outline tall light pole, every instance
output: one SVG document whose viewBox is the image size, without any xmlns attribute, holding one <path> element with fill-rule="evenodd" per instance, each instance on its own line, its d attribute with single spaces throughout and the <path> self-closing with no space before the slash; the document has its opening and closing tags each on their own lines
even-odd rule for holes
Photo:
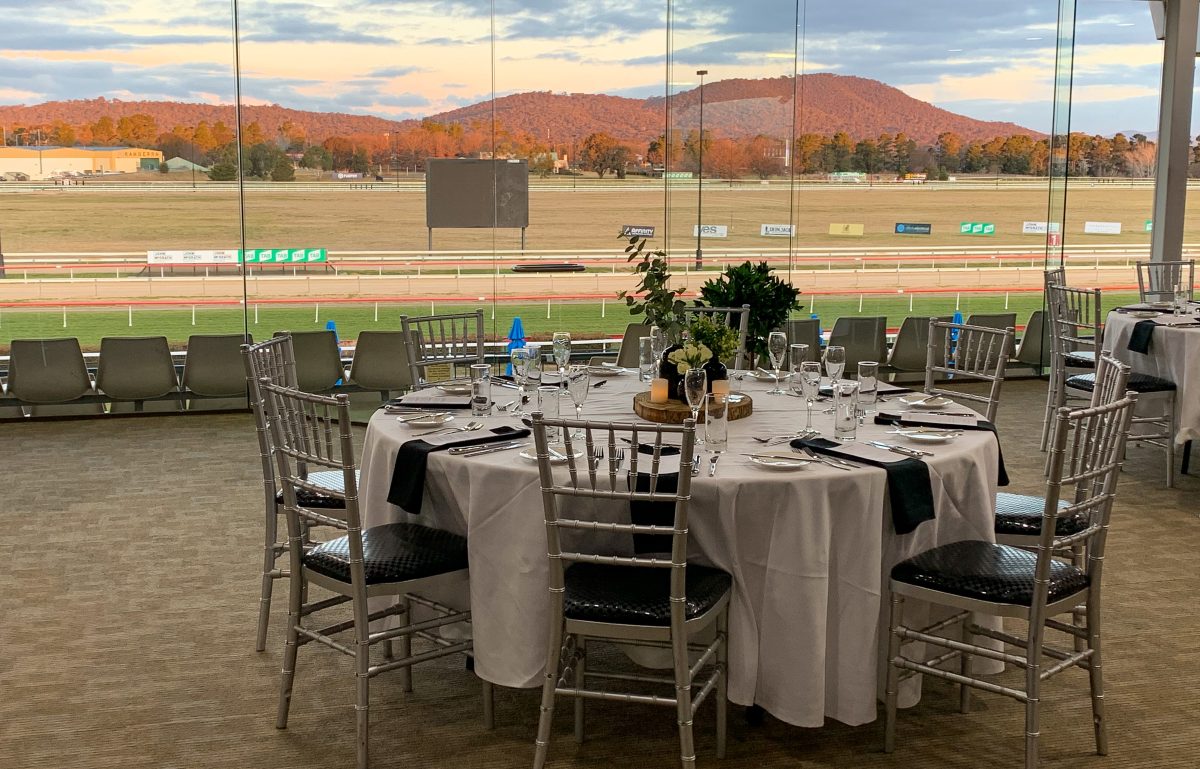
<svg viewBox="0 0 1200 769">
<path fill-rule="evenodd" d="M 704 76 L 708 74 L 708 70 L 699 70 L 695 73 L 700 77 L 699 96 L 699 133 L 698 166 L 697 213 L 696 248 L 695 268 L 699 270 L 703 268 L 703 261 L 701 241 L 702 233 L 703 152 L 704 146 Z"/>
</svg>

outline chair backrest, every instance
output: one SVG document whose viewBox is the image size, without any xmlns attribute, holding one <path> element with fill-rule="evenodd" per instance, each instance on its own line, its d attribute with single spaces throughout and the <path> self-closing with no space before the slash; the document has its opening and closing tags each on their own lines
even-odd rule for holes
<svg viewBox="0 0 1200 769">
<path fill-rule="evenodd" d="M 828 346 L 843 346 L 846 351 L 846 370 L 848 374 L 855 372 L 858 363 L 862 361 L 874 361 L 883 364 L 887 359 L 886 336 L 886 316 L 847 316 L 838 318 L 831 333 Z"/>
<path fill-rule="evenodd" d="M 426 371 L 428 367 L 436 365 L 449 366 L 451 379 L 454 375 L 454 367 L 459 364 L 467 365 L 484 362 L 485 353 L 484 320 L 483 308 L 473 312 L 412 317 L 407 315 L 401 315 L 402 330 L 410 341 L 411 358 L 410 363 L 412 381 L 417 388 L 428 385 Z"/>
<path fill-rule="evenodd" d="M 630 323 L 626 327 L 617 356 L 617 365 L 625 368 L 638 369 L 640 365 L 640 353 L 638 347 L 640 337 L 649 337 L 651 325 L 642 323 Z"/>
<path fill-rule="evenodd" d="M 1096 358 L 1095 383 L 1090 400 L 1090 406 L 1098 406 L 1118 400 L 1124 396 L 1131 371 L 1131 367 L 1112 356 L 1110 351 L 1104 351 Z"/>
<path fill-rule="evenodd" d="M 1014 335 L 1011 328 L 1002 330 L 933 320 L 929 324 L 925 389 L 926 393 L 943 395 L 984 404 L 986 420 L 994 422 L 1008 358 L 1011 353 Z M 957 383 L 979 381 L 989 383 L 987 395 L 935 387 L 934 381 L 952 380 Z"/>
<path fill-rule="evenodd" d="M 1031 313 L 1013 359 L 1020 363 L 1035 366 L 1047 365 L 1050 349 L 1050 327 L 1045 321 L 1045 314 L 1043 310 L 1036 310 Z"/>
<path fill-rule="evenodd" d="M 343 393 L 332 396 L 315 395 L 271 383 L 265 376 L 259 384 L 271 429 L 277 471 L 284 497 L 293 569 L 299 566 L 304 525 L 346 526 L 350 556 L 351 581 L 357 597 L 366 598 L 356 469 L 349 406 L 349 396 Z M 306 507 L 299 502 L 302 494 L 343 500 L 344 510 L 339 508 L 337 517 L 329 515 L 327 510 Z M 308 479 L 310 470 L 341 472 L 342 489 L 315 484 Z"/>
<path fill-rule="evenodd" d="M 966 325 L 978 327 L 983 327 L 999 329 L 1004 329 L 1015 328 L 1017 315 L 1014 311 L 1010 313 L 975 313 L 970 315 L 966 320 Z"/>
<path fill-rule="evenodd" d="M 950 321 L 950 317 L 910 316 L 903 320 L 898 331 L 887 362 L 892 369 L 899 371 L 923 372 L 927 364 L 930 320 Z M 940 347 L 937 356 L 941 356 Z"/>
<path fill-rule="evenodd" d="M 241 334 L 222 335 L 193 335 L 189 337 L 182 379 L 182 383 L 185 389 L 196 395 L 214 397 L 233 397 L 244 396 L 247 392 L 246 374 L 240 346 L 248 340 Z"/>
<path fill-rule="evenodd" d="M 1176 287 L 1187 287 L 1189 300 L 1193 297 L 1193 290 L 1195 282 L 1195 260 L 1177 260 L 1156 262 L 1140 261 L 1136 263 L 1140 301 L 1145 302 L 1173 301 Z"/>
<path fill-rule="evenodd" d="M 690 418 L 681 425 L 649 425 L 544 419 L 539 411 L 532 418 L 546 526 L 551 590 L 562 593 L 565 568 L 570 562 L 671 569 L 670 587 L 671 625 L 673 633 L 683 631 L 688 540 L 688 506 L 690 498 L 690 466 L 694 451 L 695 423 Z M 659 538 L 670 536 L 670 557 L 653 554 L 634 556 L 584 550 L 593 539 L 563 535 L 568 530 Z M 604 510 L 603 502 L 669 504 L 674 506 L 672 525 L 613 522 L 603 515 L 624 520 L 629 508 Z M 565 436 L 565 467 L 556 471 L 551 462 L 546 429 L 556 429 Z M 631 446 L 628 474 L 617 465 L 617 449 Z M 608 458 L 597 466 L 587 459 L 600 447 Z M 583 440 L 573 439 L 569 433 L 576 428 L 583 429 Z M 564 549 L 564 543 L 578 549 Z"/>
<path fill-rule="evenodd" d="M 275 461 L 273 457 L 273 438 L 261 383 L 265 381 L 288 388 L 296 388 L 296 369 L 291 335 L 281 335 L 257 344 L 246 344 L 241 347 L 245 370 L 245 383 L 254 420 L 259 447 L 266 509 L 270 511 L 275 509 L 278 489 L 275 473 Z"/>
<path fill-rule="evenodd" d="M 737 331 L 738 335 L 738 342 L 732 362 L 733 369 L 743 369 L 748 367 L 747 338 L 750 313 L 750 305 L 746 304 L 739 307 L 685 307 L 684 314 L 689 321 L 697 317 L 707 317 Z"/>
<path fill-rule="evenodd" d="M 76 400 L 91 391 L 92 384 L 78 340 L 72 337 L 40 340 L 15 340 L 11 342 L 7 385 L 10 394 L 27 403 L 44 404 L 64 403 Z"/>
<path fill-rule="evenodd" d="M 387 392 L 412 388 L 412 370 L 410 364 L 410 347 L 407 336 L 401 331 L 361 331 L 357 339 L 350 374 L 351 381 L 365 389 Z"/>
<path fill-rule="evenodd" d="M 1108 525 L 1132 415 L 1137 398 L 1136 394 L 1128 393 L 1115 401 L 1073 411 L 1061 407 L 1054 416 L 1053 437 L 1050 443 L 1049 467 L 1035 574 L 1033 610 L 1029 621 L 1040 625 L 1045 615 L 1051 565 L 1055 553 L 1073 546 L 1086 546 L 1090 590 L 1097 590 L 1100 584 Z M 1086 521 L 1086 528 L 1067 536 L 1056 536 L 1056 521 L 1063 516 Z M 1060 500 L 1070 503 L 1060 507 Z"/>
<path fill-rule="evenodd" d="M 332 329 L 311 331 L 294 332 L 288 331 L 276 332 L 275 336 L 289 335 L 292 340 L 293 359 L 296 375 L 295 386 L 304 392 L 317 393 L 329 391 L 345 376 L 336 334 Z"/>
<path fill-rule="evenodd" d="M 1102 289 L 1072 288 L 1059 285 L 1052 285 L 1047 288 L 1047 302 L 1050 313 L 1052 345 L 1054 355 L 1059 356 L 1081 351 L 1099 353 L 1102 340 L 1101 309 Z"/>
<path fill-rule="evenodd" d="M 1044 278 L 1043 287 L 1045 288 L 1051 285 L 1066 285 L 1066 276 L 1065 267 L 1061 266 L 1057 267 L 1049 268 L 1044 271 Z"/>
<path fill-rule="evenodd" d="M 100 354 L 96 380 L 97 388 L 111 399 L 119 401 L 139 401 L 150 398 L 157 398 L 179 390 L 179 383 L 173 359 L 165 336 L 151 337 L 104 337 L 101 341 Z"/>
<path fill-rule="evenodd" d="M 820 332 L 820 318 L 798 318 L 788 320 L 783 329 L 787 335 L 789 344 L 805 344 L 809 346 L 810 359 L 817 360 L 822 348 Z"/>
</svg>

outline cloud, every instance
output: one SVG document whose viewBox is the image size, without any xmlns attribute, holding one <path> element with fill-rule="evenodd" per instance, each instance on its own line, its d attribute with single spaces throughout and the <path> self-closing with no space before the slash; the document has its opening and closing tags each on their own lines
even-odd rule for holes
<svg viewBox="0 0 1200 769">
<path fill-rule="evenodd" d="M 379 78 L 395 78 L 402 77 L 419 72 L 427 71 L 421 67 L 415 66 L 394 66 L 371 70 L 367 76 Z"/>
</svg>

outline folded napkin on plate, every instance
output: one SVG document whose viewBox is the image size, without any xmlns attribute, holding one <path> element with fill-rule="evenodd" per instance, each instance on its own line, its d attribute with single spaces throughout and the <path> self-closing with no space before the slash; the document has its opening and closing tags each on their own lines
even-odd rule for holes
<svg viewBox="0 0 1200 769">
<path fill-rule="evenodd" d="M 448 395 L 435 390 L 428 390 L 421 390 L 386 402 L 385 406 L 424 407 L 431 407 L 449 409 L 465 409 L 470 408 L 470 395 Z"/>
<path fill-rule="evenodd" d="M 924 415 L 907 412 L 897 413 L 881 412 L 875 416 L 875 423 L 882 425 L 898 425 L 920 427 L 942 427 L 967 430 L 989 431 L 996 437 L 998 453 L 998 464 L 997 483 L 1000 487 L 1009 485 L 1002 449 L 997 430 L 994 424 L 982 418 L 930 414 Z"/>
<path fill-rule="evenodd" d="M 414 514 L 420 513 L 425 481 L 428 453 L 455 446 L 476 445 L 528 437 L 532 432 L 527 429 L 502 426 L 479 432 L 451 433 L 410 440 L 402 444 L 397 454 L 387 498 L 388 502 Z"/>
<path fill-rule="evenodd" d="M 675 503 L 668 501 L 649 502 L 636 500 L 630 502 L 631 522 L 636 525 L 649 525 L 669 527 L 674 525 Z M 660 452 L 659 473 L 655 492 L 673 494 L 677 492 L 681 460 L 679 447 L 663 446 Z M 635 554 L 670 552 L 672 543 L 670 535 L 657 535 L 635 534 L 632 539 Z M 633 481 L 635 492 L 650 492 L 650 470 L 652 466 L 653 446 L 641 444 L 638 448 L 639 459 L 638 463 L 639 471 Z"/>
<path fill-rule="evenodd" d="M 1133 328 L 1127 344 L 1127 350 L 1143 354 L 1148 353 L 1155 326 L 1157 325 L 1154 319 L 1139 320 Z"/>
<path fill-rule="evenodd" d="M 882 468 L 885 472 L 894 528 L 898 534 L 906 534 L 916 529 L 919 524 L 935 517 L 928 465 L 916 458 L 898 458 L 894 460 L 885 460 L 866 453 L 865 447 L 839 443 L 823 438 L 793 440 L 790 445 L 795 448 L 808 448 L 819 454 L 826 454 Z"/>
</svg>

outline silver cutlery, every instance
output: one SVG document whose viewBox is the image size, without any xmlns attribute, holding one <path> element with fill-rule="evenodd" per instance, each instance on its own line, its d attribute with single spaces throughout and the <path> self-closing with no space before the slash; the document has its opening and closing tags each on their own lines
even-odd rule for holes
<svg viewBox="0 0 1200 769">
<path fill-rule="evenodd" d="M 625 448 L 617 448 L 616 451 L 616 467 L 619 469 L 624 461 L 625 459 Z"/>
<path fill-rule="evenodd" d="M 795 449 L 793 450 L 804 455 L 810 459 L 819 463 L 824 464 L 833 468 L 843 470 L 852 470 L 856 467 L 850 463 L 839 459 L 818 454 L 811 449 L 806 447 L 801 449 Z"/>
<path fill-rule="evenodd" d="M 510 441 L 512 442 L 497 443 L 474 446 L 452 447 L 447 453 L 460 456 L 473 456 L 514 449 L 523 447 L 529 445 L 527 441 Z"/>
<path fill-rule="evenodd" d="M 483 427 L 483 423 L 479 421 L 472 421 L 460 427 L 441 428 L 420 433 L 413 434 L 413 437 L 421 437 L 443 432 L 464 432 L 477 430 Z"/>
<path fill-rule="evenodd" d="M 699 475 L 700 469 L 700 458 L 699 453 L 693 457 L 691 475 L 694 477 Z"/>
<path fill-rule="evenodd" d="M 718 461 L 721 455 L 719 454 L 714 454 L 710 459 L 708 476 L 711 477 L 715 476 Z"/>
<path fill-rule="evenodd" d="M 591 460 L 591 470 L 594 474 L 599 468 L 600 463 L 604 457 L 604 450 L 598 447 L 593 449 Z"/>
<path fill-rule="evenodd" d="M 506 403 L 502 405 L 497 407 L 497 410 L 501 412 L 507 412 L 510 408 L 516 404 L 516 400 L 511 400 Z"/>
<path fill-rule="evenodd" d="M 928 452 L 878 441 L 866 441 L 869 445 L 907 456 L 917 458 L 927 456 L 933 456 L 932 452 Z"/>
<path fill-rule="evenodd" d="M 424 412 L 403 416 L 397 417 L 397 421 L 403 423 L 414 421 L 418 421 L 426 419 L 434 419 L 450 415 L 449 412 L 441 411 L 443 412 Z"/>
</svg>

